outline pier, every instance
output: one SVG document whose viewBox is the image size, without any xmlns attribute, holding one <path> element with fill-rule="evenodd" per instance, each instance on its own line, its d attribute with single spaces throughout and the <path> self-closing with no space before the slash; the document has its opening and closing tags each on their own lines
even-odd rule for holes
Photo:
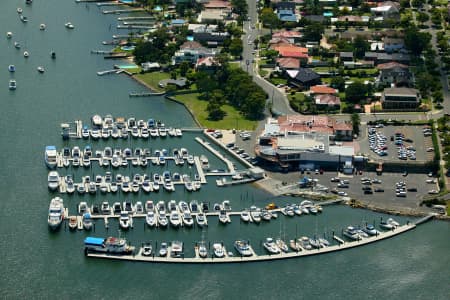
<svg viewBox="0 0 450 300">
<path fill-rule="evenodd" d="M 292 252 L 268 255 L 257 255 L 254 251 L 252 256 L 246 257 L 236 256 L 220 258 L 206 257 L 208 258 L 192 257 L 182 257 L 176 258 L 172 257 L 144 256 L 142 254 L 142 249 L 138 250 L 137 254 L 131 255 L 119 255 L 95 253 L 86 253 L 88 257 L 96 258 L 111 259 L 129 261 L 149 262 L 158 263 L 177 263 L 200 264 L 227 263 L 259 262 L 266 261 L 288 259 L 310 256 L 334 252 L 366 245 L 372 243 L 387 239 L 406 232 L 415 228 L 415 224 L 410 223 L 405 225 L 399 226 L 395 230 L 383 232 L 376 236 L 373 236 L 357 241 L 346 242 L 341 240 L 343 243 L 322 248 Z"/>
<path fill-rule="evenodd" d="M 100 76 L 111 74 L 119 74 L 123 72 L 123 70 L 113 69 L 111 70 L 99 71 L 98 70 L 97 75 Z"/>
<path fill-rule="evenodd" d="M 115 14 L 128 13 L 145 12 L 145 9 L 141 8 L 137 8 L 135 9 L 125 9 L 109 10 L 105 10 L 101 12 L 104 14 Z"/>
<path fill-rule="evenodd" d="M 117 25 L 116 28 L 119 29 L 143 29 L 145 30 L 156 29 L 156 26 L 152 25 L 153 26 L 136 25 Z"/>
<path fill-rule="evenodd" d="M 156 20 L 156 18 L 152 16 L 147 16 L 149 17 L 120 17 L 119 16 L 118 21 L 124 21 L 141 20 Z"/>
<path fill-rule="evenodd" d="M 155 92 L 130 92 L 129 95 L 129 97 L 148 97 L 157 96 L 161 96 L 165 94 L 165 92 L 153 93 Z"/>
<path fill-rule="evenodd" d="M 432 213 L 425 216 L 424 217 L 419 219 L 414 222 L 415 225 L 419 225 L 429 221 L 437 215 L 433 213 Z"/>
<path fill-rule="evenodd" d="M 208 150 L 215 155 L 226 164 L 229 171 L 229 173 L 225 174 L 221 174 L 224 175 L 233 175 L 235 172 L 235 168 L 232 162 L 226 158 L 219 152 L 209 145 L 210 144 L 199 137 L 197 137 L 194 139 Z"/>
</svg>

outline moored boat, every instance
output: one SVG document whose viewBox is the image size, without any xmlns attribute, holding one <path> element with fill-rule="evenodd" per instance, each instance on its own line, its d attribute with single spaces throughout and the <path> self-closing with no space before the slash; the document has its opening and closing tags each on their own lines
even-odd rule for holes
<svg viewBox="0 0 450 300">
<path fill-rule="evenodd" d="M 250 245 L 248 241 L 244 240 L 237 240 L 234 242 L 234 246 L 236 250 L 240 255 L 246 257 L 254 255 Z"/>
<path fill-rule="evenodd" d="M 63 201 L 60 197 L 56 197 L 51 200 L 49 207 L 48 220 L 48 226 L 53 230 L 57 229 L 61 224 L 64 219 L 64 205 Z"/>
<path fill-rule="evenodd" d="M 15 69 L 16 71 L 15 65 L 9 65 L 8 68 L 9 72 L 15 72 Z"/>
<path fill-rule="evenodd" d="M 17 84 L 16 80 L 12 79 L 9 81 L 9 90 L 16 90 L 17 86 Z"/>
<path fill-rule="evenodd" d="M 384 220 L 380 222 L 380 227 L 384 229 L 391 230 L 392 230 L 399 226 L 400 224 L 393 219 L 392 218 L 388 218 L 385 222 Z"/>
<path fill-rule="evenodd" d="M 265 243 L 264 241 L 263 246 L 269 253 L 270 254 L 279 254 L 280 252 L 280 250 L 272 238 L 266 238 Z"/>
<path fill-rule="evenodd" d="M 153 247 L 152 246 L 152 245 L 149 241 L 148 243 L 144 243 L 142 247 L 142 252 L 140 253 L 144 256 L 151 256 Z"/>
<path fill-rule="evenodd" d="M 375 236 L 379 234 L 380 233 L 372 224 L 368 224 L 362 228 L 362 232 L 363 231 L 367 234 L 371 236 Z"/>
<path fill-rule="evenodd" d="M 112 237 L 105 238 L 87 237 L 84 241 L 85 252 L 98 252 L 102 253 L 121 254 L 129 254 L 133 253 L 135 248 L 127 243 L 126 239 L 122 238 L 118 238 Z"/>
<path fill-rule="evenodd" d="M 56 167 L 57 163 L 57 154 L 56 147 L 54 146 L 46 146 L 45 151 L 45 158 L 44 156 L 46 166 L 50 169 L 52 169 Z"/>
<path fill-rule="evenodd" d="M 87 211 L 84 215 L 83 213 L 83 220 L 82 218 L 83 228 L 86 230 L 91 230 L 93 226 L 93 223 L 90 212 L 89 214 Z"/>
<path fill-rule="evenodd" d="M 48 188 L 50 191 L 54 191 L 58 189 L 59 187 L 59 175 L 57 171 L 50 171 L 48 175 Z"/>
<path fill-rule="evenodd" d="M 69 219 L 69 221 L 68 225 L 70 230 L 75 230 L 77 227 L 77 217 L 75 216 L 71 216 Z"/>
<path fill-rule="evenodd" d="M 347 237 L 352 240 L 360 240 L 361 238 L 361 237 L 356 228 L 352 226 L 348 226 L 343 232 L 343 235 Z"/>
<path fill-rule="evenodd" d="M 223 258 L 225 254 L 225 251 L 222 243 L 214 243 L 213 246 L 213 253 L 216 258 Z"/>
</svg>

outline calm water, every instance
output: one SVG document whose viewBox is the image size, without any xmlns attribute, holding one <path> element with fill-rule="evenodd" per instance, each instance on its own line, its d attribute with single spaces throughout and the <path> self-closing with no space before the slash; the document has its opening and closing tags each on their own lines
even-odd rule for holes
<svg viewBox="0 0 450 300">
<path fill-rule="evenodd" d="M 184 108 L 161 98 L 129 99 L 127 93 L 144 89 L 126 76 L 97 76 L 96 71 L 110 69 L 114 63 L 89 53 L 91 49 L 109 49 L 100 42 L 120 32 L 114 29 L 118 15 L 103 15 L 95 5 L 76 4 L 73 0 L 35 0 L 32 6 L 25 6 L 23 0 L 1 1 L 0 76 L 1 152 L 0 188 L 2 192 L 0 219 L 1 290 L 3 298 L 108 298 L 120 296 L 127 298 L 181 298 L 188 299 L 202 297 L 220 299 L 236 297 L 249 298 L 274 298 L 377 299 L 387 297 L 394 299 L 448 298 L 449 258 L 449 223 L 434 221 L 398 237 L 372 245 L 343 252 L 288 261 L 235 265 L 180 265 L 148 264 L 87 259 L 82 255 L 82 241 L 87 234 L 83 232 L 49 232 L 46 223 L 48 204 L 51 197 L 46 186 L 47 170 L 43 163 L 43 150 L 46 145 L 66 146 L 87 145 L 86 141 L 63 142 L 60 136 L 59 123 L 82 118 L 86 123 L 93 114 L 146 118 L 153 117 L 163 119 L 167 125 L 193 127 L 194 123 Z M 158 241 L 180 239 L 189 245 L 203 238 L 208 241 L 222 240 L 230 249 L 233 239 L 249 237 L 257 252 L 261 252 L 260 241 L 268 236 L 282 236 L 288 239 L 298 235 L 320 235 L 341 230 L 345 225 L 380 220 L 381 214 L 335 206 L 326 208 L 322 216 L 288 219 L 282 216 L 269 224 L 253 225 L 241 224 L 237 218 L 228 227 L 219 226 L 212 217 L 209 228 L 203 233 L 197 228 L 189 230 L 144 230 L 144 220 L 136 220 L 134 229 L 125 235 L 135 245 L 148 240 Z M 162 192 L 150 196 L 154 200 L 182 199 L 215 202 L 230 199 L 234 208 L 248 207 L 252 204 L 264 205 L 273 199 L 251 186 L 217 189 L 211 179 L 200 193 L 187 194 L 180 188 L 170 196 Z M 153 149 L 186 147 L 194 154 L 207 153 L 194 139 L 195 134 L 187 134 L 182 139 L 149 141 L 91 142 L 94 150 L 110 145 L 117 147 L 148 147 Z M 107 200 L 111 203 L 125 199 L 145 201 L 149 196 L 112 195 L 94 197 L 62 195 L 71 212 L 80 200 L 96 203 Z M 193 169 L 169 166 L 165 168 L 121 169 L 122 174 L 161 172 L 165 169 L 193 174 Z M 104 174 L 104 169 L 95 167 L 90 170 L 60 169 L 61 174 L 74 174 L 76 180 L 83 175 Z M 93 236 L 116 235 L 117 224 L 113 220 L 107 233 L 99 221 Z M 16 12 L 19 5 L 30 20 L 27 24 L 21 22 Z M 12 93 L 8 89 L 8 79 L 17 79 L 18 89 Z M 213 168 L 224 168 L 223 164 L 209 154 Z M 8 64 L 15 64 L 17 71 L 11 75 L 7 70 Z M 63 24 L 69 21 L 75 25 L 74 31 L 67 30 Z M 46 68 L 45 74 L 38 74 L 35 68 L 41 64 Z M 57 60 L 51 60 L 49 54 L 52 49 L 57 53 Z M 12 47 L 15 40 L 22 44 L 21 51 Z M 276 199 L 278 203 L 298 201 L 298 199 Z M 10 40 L 6 39 L 6 31 L 13 31 L 14 37 Z M 25 49 L 31 54 L 27 60 L 21 55 Z M 40 32 L 39 23 L 46 23 L 47 29 Z M 404 223 L 407 218 L 397 218 Z"/>
</svg>

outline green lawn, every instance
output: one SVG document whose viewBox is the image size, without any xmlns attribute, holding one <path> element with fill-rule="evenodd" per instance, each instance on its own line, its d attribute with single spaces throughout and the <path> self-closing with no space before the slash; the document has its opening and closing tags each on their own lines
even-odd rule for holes
<svg viewBox="0 0 450 300">
<path fill-rule="evenodd" d="M 286 85 L 287 83 L 287 79 L 283 78 L 270 78 L 269 81 L 275 85 L 282 84 Z"/>
<path fill-rule="evenodd" d="M 137 74 L 135 75 L 136 77 L 144 82 L 148 85 L 154 90 L 158 92 L 164 91 L 158 85 L 159 82 L 164 79 L 168 79 L 170 78 L 170 74 L 169 73 L 161 72 L 149 72 L 151 73 Z"/>
<path fill-rule="evenodd" d="M 251 121 L 244 118 L 236 109 L 231 106 L 227 105 L 223 105 L 222 108 L 226 113 L 226 115 L 222 120 L 216 121 L 212 121 L 208 120 L 208 112 L 207 114 L 206 109 L 208 102 L 198 99 L 199 94 L 197 93 L 191 94 L 177 95 L 173 98 L 185 104 L 189 110 L 193 113 L 195 117 L 201 125 L 201 126 L 205 128 L 226 129 L 253 130 L 257 127 L 257 121 Z"/>
<path fill-rule="evenodd" d="M 447 216 L 450 216 L 450 200 L 447 200 Z"/>
</svg>

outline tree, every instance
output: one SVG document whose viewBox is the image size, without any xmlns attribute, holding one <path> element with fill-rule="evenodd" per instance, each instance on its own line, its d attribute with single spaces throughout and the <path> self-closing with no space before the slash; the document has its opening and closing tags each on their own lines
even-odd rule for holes
<svg viewBox="0 0 450 300">
<path fill-rule="evenodd" d="M 345 89 L 345 80 L 344 78 L 340 76 L 335 76 L 337 77 L 333 77 L 331 81 L 331 85 L 332 87 L 337 89 L 341 92 L 343 92 Z"/>
<path fill-rule="evenodd" d="M 242 54 L 243 49 L 242 40 L 238 38 L 233 38 L 235 39 L 232 39 L 230 44 L 229 49 L 230 54 L 234 56 L 238 56 Z"/>
<path fill-rule="evenodd" d="M 418 56 L 422 53 L 424 49 L 428 48 L 431 40 L 431 36 L 429 33 L 425 32 L 421 32 L 415 27 L 408 27 L 410 28 L 406 29 L 404 38 L 405 46 L 408 50 L 410 50 L 413 54 Z"/>
<path fill-rule="evenodd" d="M 213 121 L 217 121 L 223 119 L 223 117 L 227 114 L 221 109 L 221 105 L 219 103 L 213 102 L 209 102 L 206 108 L 206 110 L 208 113 L 208 119 Z"/>
<path fill-rule="evenodd" d="M 261 12 L 261 20 L 264 26 L 270 28 L 272 35 L 272 29 L 278 27 L 280 23 L 280 20 L 279 20 L 277 15 L 274 12 L 272 8 L 263 8 Z"/>
<path fill-rule="evenodd" d="M 365 38 L 361 36 L 358 36 L 354 39 L 353 44 L 353 52 L 356 58 L 361 59 L 364 57 L 366 50 L 367 52 L 370 48 L 370 45 L 366 40 Z"/>
<path fill-rule="evenodd" d="M 351 120 L 353 132 L 354 134 L 359 135 L 360 131 L 359 129 L 360 123 L 360 117 L 358 113 L 353 113 L 351 116 Z"/>
<path fill-rule="evenodd" d="M 190 66 L 188 62 L 187 61 L 183 61 L 180 65 L 180 75 L 184 77 L 189 69 Z"/>
<path fill-rule="evenodd" d="M 346 100 L 355 103 L 357 103 L 364 99 L 366 95 L 367 91 L 367 90 L 366 86 L 362 83 L 358 82 L 354 82 L 348 86 L 345 92 L 346 94 Z"/>
<path fill-rule="evenodd" d="M 304 30 L 304 39 L 307 41 L 320 41 L 324 32 L 324 25 L 321 25 L 323 24 L 317 22 L 313 22 L 312 24 L 306 26 Z"/>
<path fill-rule="evenodd" d="M 424 23 L 428 21 L 429 21 L 430 18 L 428 14 L 423 12 L 419 12 L 416 17 L 417 21 L 423 24 Z"/>
<path fill-rule="evenodd" d="M 207 99 L 208 97 L 209 99 L 209 93 L 215 89 L 216 89 L 218 85 L 216 81 L 207 73 L 202 71 L 197 73 L 196 74 L 196 82 L 197 88 L 200 92 L 205 93 Z"/>
</svg>

